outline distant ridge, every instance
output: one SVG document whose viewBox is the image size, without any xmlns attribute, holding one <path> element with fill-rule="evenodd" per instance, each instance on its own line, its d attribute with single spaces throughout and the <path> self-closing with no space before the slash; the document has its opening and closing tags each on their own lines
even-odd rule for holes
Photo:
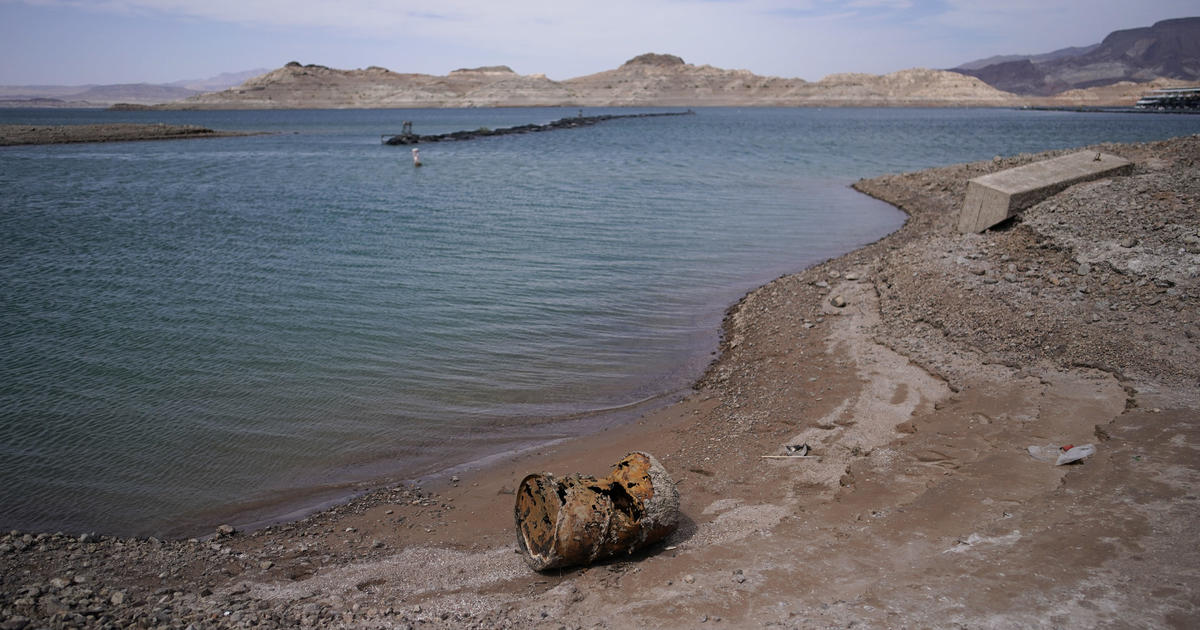
<svg viewBox="0 0 1200 630">
<path fill-rule="evenodd" d="M 265 68 L 233 73 L 225 73 L 206 79 L 183 80 L 165 84 L 143 83 L 63 86 L 51 85 L 0 86 L 0 107 L 105 107 L 120 103 L 143 105 L 159 104 L 237 85 L 249 78 L 264 74 Z"/>
<path fill-rule="evenodd" d="M 1087 46 L 1062 48 L 1048 53 L 1029 55 L 998 55 L 961 64 L 951 71 L 973 70 L 982 68 L 992 65 L 1016 61 L 1030 61 L 1036 63 L 1042 63 L 1070 57 L 1077 57 L 1089 53 L 1101 45 L 1098 43 Z"/>
<path fill-rule="evenodd" d="M 922 69 L 906 70 L 882 76 L 863 74 L 834 75 L 819 82 L 758 75 L 748 71 L 689 64 L 674 54 L 647 53 L 633 57 L 615 69 L 562 81 L 552 81 L 542 74 L 520 75 L 503 65 L 456 69 L 444 76 L 396 72 L 376 66 L 352 70 L 339 70 L 316 64 L 291 63 L 226 90 L 194 96 L 160 107 L 174 109 L 379 108 L 531 106 L 599 107 L 604 106 L 1008 106 L 1016 104 L 1013 96 L 993 88 L 975 78 L 952 72 Z"/>
<path fill-rule="evenodd" d="M 1046 96 L 1073 90 L 1108 86 L 1122 82 L 1146 82 L 1161 78 L 1185 81 L 1200 81 L 1200 16 L 1160 21 L 1149 27 L 1113 31 L 1099 44 L 1087 47 L 1062 49 L 1045 55 L 1004 56 L 975 61 L 958 67 L 953 71 L 977 77 L 998 89 L 1022 95 Z"/>
</svg>

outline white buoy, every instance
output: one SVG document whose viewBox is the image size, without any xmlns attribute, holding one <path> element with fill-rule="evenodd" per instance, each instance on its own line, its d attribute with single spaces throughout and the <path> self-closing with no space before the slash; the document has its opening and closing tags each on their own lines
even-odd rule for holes
<svg viewBox="0 0 1200 630">
<path fill-rule="evenodd" d="M 412 148 L 412 154 L 414 167 L 418 167 L 422 166 L 422 164 L 418 148 Z"/>
</svg>

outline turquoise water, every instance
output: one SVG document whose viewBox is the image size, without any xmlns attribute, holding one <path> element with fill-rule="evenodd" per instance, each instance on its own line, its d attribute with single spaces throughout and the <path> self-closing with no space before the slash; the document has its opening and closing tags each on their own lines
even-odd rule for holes
<svg viewBox="0 0 1200 630">
<path fill-rule="evenodd" d="M 875 240 L 902 224 L 900 212 L 847 188 L 856 178 L 1008 154 L 1108 141 L 1157 139 L 1200 131 L 1197 117 L 982 110 L 701 109 L 695 116 L 610 121 L 591 128 L 422 146 L 425 167 L 414 170 L 406 148 L 381 146 L 378 137 L 411 119 L 418 134 L 543 122 L 577 113 L 575 109 L 253 112 L 136 112 L 0 110 L 0 123 L 174 122 L 276 133 L 244 138 L 0 148 L 0 301 L 0 527 L 133 534 L 191 533 L 222 511 L 260 504 L 281 514 L 311 501 L 310 488 L 384 476 L 412 477 L 614 421 L 608 410 L 669 397 L 687 387 L 711 359 L 724 309 L 755 285 Z M 588 108 L 587 114 L 628 112 Z"/>
</svg>

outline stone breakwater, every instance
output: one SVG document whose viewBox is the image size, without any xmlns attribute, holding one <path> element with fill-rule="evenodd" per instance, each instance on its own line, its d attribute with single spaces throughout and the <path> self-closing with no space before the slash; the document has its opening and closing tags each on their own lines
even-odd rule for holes
<svg viewBox="0 0 1200 630">
<path fill-rule="evenodd" d="M 383 139 L 383 143 L 389 145 L 412 145 L 448 141 L 468 140 L 485 137 L 521 134 L 591 126 L 609 120 L 628 118 L 643 118 L 694 115 L 695 111 L 689 110 L 684 112 L 671 112 L 567 117 L 543 124 L 531 124 L 495 129 L 481 128 L 474 130 L 466 130 L 443 134 L 423 135 L 408 133 L 397 134 Z"/>
<path fill-rule="evenodd" d="M 208 137 L 228 137 L 254 134 L 242 132 L 219 131 L 195 125 L 113 123 L 107 124 L 63 125 L 0 125 L 0 146 L 97 142 L 174 139 Z"/>
</svg>

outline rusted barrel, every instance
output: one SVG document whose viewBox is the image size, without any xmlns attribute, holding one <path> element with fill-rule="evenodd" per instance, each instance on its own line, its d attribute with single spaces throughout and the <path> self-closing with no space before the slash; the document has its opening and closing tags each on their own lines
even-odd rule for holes
<svg viewBox="0 0 1200 630">
<path fill-rule="evenodd" d="M 633 452 L 618 462 L 608 476 L 599 479 L 575 474 L 560 479 L 549 473 L 531 474 L 524 478 L 516 494 L 515 515 L 518 544 L 530 566 L 536 570 L 591 563 L 599 559 L 630 554 L 665 537 L 675 529 L 678 517 L 679 497 L 674 482 L 661 464 L 648 453 Z"/>
</svg>

